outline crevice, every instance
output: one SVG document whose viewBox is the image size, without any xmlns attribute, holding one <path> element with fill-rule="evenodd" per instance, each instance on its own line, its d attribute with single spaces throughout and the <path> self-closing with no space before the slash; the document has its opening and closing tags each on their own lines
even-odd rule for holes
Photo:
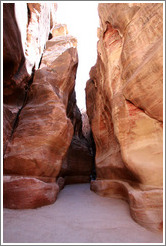
<svg viewBox="0 0 166 246">
<path fill-rule="evenodd" d="M 29 90 L 30 90 L 30 87 L 33 81 L 34 74 L 35 70 L 33 66 L 31 78 L 30 79 L 25 87 L 25 94 L 24 98 L 23 103 L 17 114 L 13 124 L 11 134 L 9 140 L 10 142 L 12 138 L 16 128 L 17 128 L 19 120 L 19 117 L 23 108 L 24 108 L 27 102 Z"/>
<path fill-rule="evenodd" d="M 44 51 L 43 49 L 43 54 L 42 52 L 41 56 L 39 63 L 38 68 L 39 70 L 42 60 Z"/>
<path fill-rule="evenodd" d="M 48 40 L 52 39 L 53 37 L 52 33 L 50 31 L 48 38 Z"/>
<path fill-rule="evenodd" d="M 96 149 L 95 141 L 94 140 L 92 130 L 90 132 L 91 144 L 92 158 L 93 159 L 92 162 L 92 166 L 91 175 L 90 176 L 91 180 L 96 180 L 96 167 L 95 163 Z"/>
<path fill-rule="evenodd" d="M 31 20 L 31 12 L 29 7 L 27 3 L 28 16 L 28 26 Z"/>
</svg>

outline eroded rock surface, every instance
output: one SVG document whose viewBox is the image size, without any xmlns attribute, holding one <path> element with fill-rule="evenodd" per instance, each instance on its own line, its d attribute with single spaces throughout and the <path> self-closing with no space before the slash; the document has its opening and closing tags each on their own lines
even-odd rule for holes
<svg viewBox="0 0 166 246">
<path fill-rule="evenodd" d="M 38 69 L 43 51 L 45 47 L 46 41 L 48 40 L 49 34 L 56 24 L 56 16 L 57 4 L 53 3 L 29 3 L 27 4 L 28 10 L 28 15 L 27 36 L 26 47 L 25 51 L 27 68 L 29 73 L 34 65 L 36 69 Z"/>
<path fill-rule="evenodd" d="M 54 27 L 56 23 L 55 13 L 56 9 L 56 4 L 47 3 L 29 3 L 25 3 L 4 3 L 3 6 L 3 83 L 4 105 L 3 133 L 4 145 L 4 153 L 10 138 L 12 134 L 12 129 L 14 128 L 15 122 L 16 117 L 24 104 L 26 100 L 28 85 L 31 82 L 34 68 L 38 70 L 38 68 L 45 44 L 48 39 L 50 28 Z"/>
<path fill-rule="evenodd" d="M 71 35 L 55 37 L 47 42 L 45 41 L 49 38 L 49 34 L 54 27 L 55 22 L 51 11 L 54 11 L 55 5 L 53 4 L 53 10 L 50 10 L 50 4 L 32 4 L 28 4 L 29 12 L 27 35 L 27 53 L 24 57 L 24 51 L 21 45 L 21 39 L 18 35 L 17 49 L 21 51 L 14 63 L 10 63 L 6 54 L 9 50 L 12 54 L 15 44 L 11 38 L 7 40 L 9 44 L 4 50 L 5 54 L 4 62 L 7 66 L 11 66 L 11 73 L 7 81 L 4 77 L 4 83 L 9 80 L 8 87 L 11 93 L 5 93 L 4 109 L 4 147 L 4 206 L 10 208 L 33 208 L 52 203 L 55 201 L 59 190 L 56 180 L 61 168 L 63 159 L 70 145 L 74 131 L 71 121 L 67 116 L 67 109 L 70 96 L 73 92 L 75 84 L 75 79 L 78 60 L 77 56 L 76 41 Z M 39 69 L 35 71 L 33 81 L 30 74 L 27 78 L 18 73 L 19 82 L 13 90 L 12 85 L 11 76 L 15 75 L 15 70 L 18 71 L 12 66 L 20 67 L 19 63 L 23 56 L 26 74 L 28 74 L 26 64 L 30 64 L 30 67 L 34 66 L 38 68 L 44 46 L 46 46 Z M 11 22 L 15 20 L 14 9 L 14 5 L 8 4 L 6 12 L 7 12 L 6 23 L 9 12 L 12 17 Z M 16 23 L 11 27 L 14 33 L 21 31 Z M 4 32 L 8 34 L 5 37 L 9 38 L 10 28 L 5 27 Z M 35 59 L 31 59 L 32 52 Z"/>
<path fill-rule="evenodd" d="M 8 145 L 5 153 L 4 168 L 5 173 L 12 174 L 46 176 L 51 176 L 56 177 L 60 170 L 62 159 L 67 150 L 67 149 L 70 144 L 73 133 L 73 127 L 66 115 L 66 109 L 68 100 L 68 96 L 72 91 L 74 87 L 76 67 L 77 65 L 77 52 L 75 48 L 69 48 L 61 56 L 55 57 L 53 61 L 49 60 L 50 64 L 45 65 L 45 53 L 48 61 L 48 50 L 44 53 L 41 68 L 36 71 L 31 87 L 26 105 L 22 110 L 19 119 L 18 125 L 13 134 L 12 139 Z M 50 52 L 52 54 L 52 48 Z"/>
<path fill-rule="evenodd" d="M 161 3 L 131 3 L 105 4 L 100 4 L 98 9 L 100 18 L 101 26 L 98 32 L 99 39 L 98 46 L 98 57 L 96 65 L 91 70 L 90 75 L 90 79 L 87 83 L 86 91 L 87 99 L 87 112 L 89 117 L 96 146 L 96 164 L 97 180 L 92 182 L 91 187 L 92 189 L 102 195 L 113 196 L 126 199 L 129 203 L 132 217 L 139 223 L 148 228 L 157 230 L 162 228 L 162 187 L 163 167 L 162 150 L 163 152 L 162 107 L 163 102 L 162 83 L 163 79 L 162 72 L 163 63 L 162 52 L 162 27 L 163 23 L 162 14 L 163 9 Z"/>
<path fill-rule="evenodd" d="M 11 3 L 4 3 L 3 6 L 3 96 L 4 94 L 3 103 L 3 113 L 4 117 L 3 118 L 3 141 L 4 153 L 9 139 L 10 139 L 16 116 L 23 103 L 25 95 L 25 91 L 24 88 L 30 78 L 26 68 L 25 59 L 22 41 L 22 37 L 19 29 L 15 15 L 15 4 Z M 26 28 L 26 25 L 23 26 Z"/>
</svg>

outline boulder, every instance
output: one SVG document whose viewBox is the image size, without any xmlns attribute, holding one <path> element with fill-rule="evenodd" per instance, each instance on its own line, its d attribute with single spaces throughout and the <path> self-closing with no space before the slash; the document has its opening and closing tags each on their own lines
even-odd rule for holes
<svg viewBox="0 0 166 246">
<path fill-rule="evenodd" d="M 3 184 L 4 194 L 3 199 L 3 203 L 4 207 L 12 209 L 25 209 L 36 208 L 42 206 L 51 204 L 55 202 L 56 200 L 59 189 L 59 186 L 54 182 L 48 182 L 48 183 L 32 177 L 28 177 L 14 176 L 15 177 L 9 176 L 4 176 Z"/>
</svg>

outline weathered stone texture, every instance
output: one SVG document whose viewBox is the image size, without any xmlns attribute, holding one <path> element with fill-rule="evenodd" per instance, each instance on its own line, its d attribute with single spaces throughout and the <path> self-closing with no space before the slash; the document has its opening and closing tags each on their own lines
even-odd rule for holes
<svg viewBox="0 0 166 246">
<path fill-rule="evenodd" d="M 132 192 L 136 205 L 141 204 L 140 209 L 134 212 L 129 197 L 130 189 L 125 189 L 123 196 L 129 201 L 132 217 L 139 223 L 149 228 L 157 229 L 161 229 L 162 219 L 162 194 L 163 161 L 162 156 L 163 146 L 162 138 L 163 134 L 162 127 L 162 120 L 163 88 L 162 83 L 163 79 L 162 72 L 163 61 L 162 54 L 162 28 L 163 22 L 162 18 L 163 10 L 161 3 L 125 3 L 105 4 L 99 4 L 99 13 L 101 26 L 98 32 L 99 39 L 98 46 L 98 57 L 96 65 L 91 70 L 90 75 L 90 79 L 87 83 L 86 91 L 87 99 L 87 112 L 89 117 L 96 146 L 96 165 L 97 179 L 92 187 L 95 191 L 100 190 L 100 194 L 105 194 L 105 188 L 101 188 L 101 183 L 106 185 L 108 189 L 107 195 L 117 195 L 123 191 L 121 183 L 123 181 L 126 187 L 131 182 L 138 186 L 137 188 L 133 187 Z M 146 206 L 146 202 L 151 205 Z"/>
<path fill-rule="evenodd" d="M 53 61 L 50 65 L 44 66 L 42 61 L 41 68 L 36 71 L 34 78 L 25 107 L 23 108 L 19 117 L 19 122 L 17 127 L 14 132 L 12 139 L 8 145 L 4 158 L 4 167 L 5 173 L 12 174 L 46 176 L 57 176 L 60 170 L 62 159 L 67 150 L 67 149 L 70 144 L 73 133 L 73 127 L 66 115 L 66 110 L 68 99 L 68 94 L 70 94 L 74 87 L 75 76 L 71 74 L 76 72 L 77 58 L 77 54 L 76 49 L 72 48 L 65 51 L 65 52 Z M 45 52 L 43 56 L 43 61 L 45 61 Z M 46 54 L 48 58 L 48 52 L 46 49 Z M 52 50 L 50 52 L 52 55 Z"/>
<path fill-rule="evenodd" d="M 4 28 L 4 33 L 8 33 L 5 37 L 9 45 L 5 47 L 4 63 L 12 68 L 8 80 L 4 76 L 4 82 L 9 81 L 6 86 L 11 89 L 10 93 L 5 93 L 4 100 L 4 174 L 6 175 L 4 179 L 4 206 L 10 208 L 32 208 L 53 203 L 56 199 L 59 189 L 56 180 L 61 168 L 63 159 L 70 145 L 74 131 L 73 126 L 70 120 L 67 116 L 67 109 L 69 98 L 74 89 L 76 72 L 78 60 L 77 56 L 76 41 L 72 36 L 67 36 L 55 37 L 46 43 L 50 30 L 55 24 L 52 16 L 50 20 L 50 9 L 52 5 L 55 9 L 55 4 L 37 4 L 33 3 L 28 5 L 29 11 L 29 16 L 27 34 L 27 49 L 24 57 L 24 51 L 21 44 L 21 39 L 18 34 L 18 40 L 13 41 L 9 37 L 10 28 Z M 30 76 L 26 79 L 22 77 L 22 72 L 18 73 L 19 82 L 16 87 L 12 88 L 12 83 L 11 76 L 15 75 L 15 67 L 20 67 L 20 61 L 23 57 L 26 72 L 28 69 L 26 61 L 37 69 L 43 52 L 44 46 L 46 46 L 39 69 L 35 71 L 33 81 Z M 14 64 L 9 60 L 6 54 L 14 52 L 15 43 L 17 44 L 18 54 L 13 54 L 19 57 L 16 59 Z M 12 15 L 11 22 L 15 20 L 14 7 L 14 5 L 6 5 L 6 15 Z M 19 34 L 20 30 L 15 21 L 11 30 Z M 35 55 L 32 60 L 31 54 Z M 16 198 L 12 198 L 12 193 Z M 5 20 L 7 22 L 7 16 Z"/>
<path fill-rule="evenodd" d="M 31 3 L 25 4 L 27 3 L 3 3 L 3 83 L 4 105 L 4 119 L 3 124 L 4 132 L 3 130 L 4 138 L 4 153 L 8 142 L 8 141 L 11 136 L 13 127 L 14 127 L 16 117 L 23 105 L 25 101 L 27 88 L 32 76 L 32 70 L 34 69 L 34 65 L 37 70 L 41 58 L 46 41 L 47 41 L 50 30 L 50 24 L 53 27 L 56 23 L 54 15 L 51 13 L 56 11 L 56 4 Z"/>
</svg>

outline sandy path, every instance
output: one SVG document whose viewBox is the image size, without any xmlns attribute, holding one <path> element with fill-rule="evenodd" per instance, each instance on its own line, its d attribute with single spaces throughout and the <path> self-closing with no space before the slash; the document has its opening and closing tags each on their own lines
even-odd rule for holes
<svg viewBox="0 0 166 246">
<path fill-rule="evenodd" d="M 152 233 L 134 222 L 130 216 L 128 204 L 124 201 L 111 198 L 104 198 L 97 195 L 89 189 L 89 184 L 81 184 L 77 185 L 68 185 L 61 191 L 55 204 L 32 210 L 16 210 L 4 209 L 4 243 L 158 243 L 162 242 L 162 233 Z"/>
</svg>

